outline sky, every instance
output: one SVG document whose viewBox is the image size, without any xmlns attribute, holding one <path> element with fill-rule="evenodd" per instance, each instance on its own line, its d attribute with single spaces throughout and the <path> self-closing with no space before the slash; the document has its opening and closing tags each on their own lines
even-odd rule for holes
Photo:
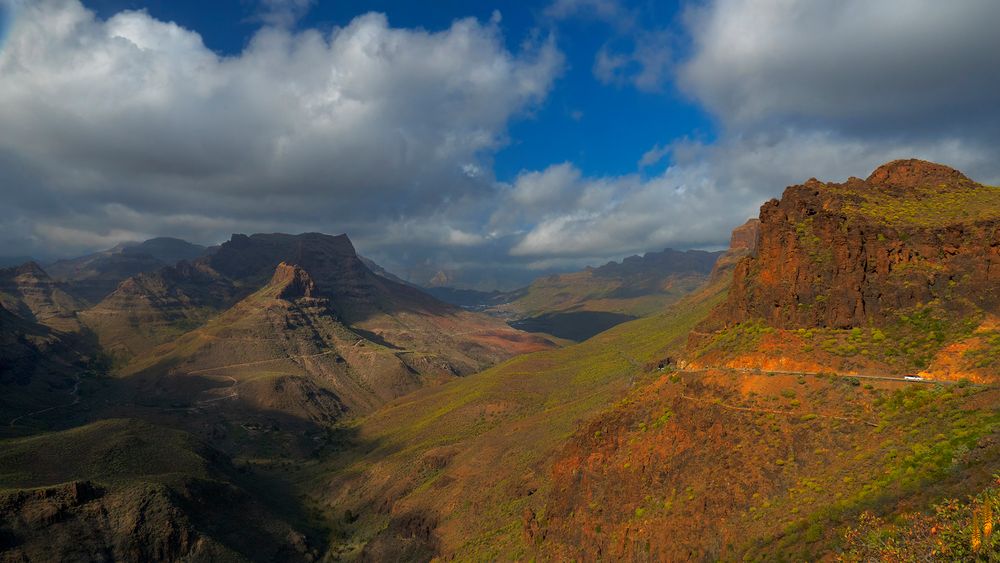
<svg viewBox="0 0 1000 563">
<path fill-rule="evenodd" d="M 316 231 L 349 234 L 359 250 L 398 275 L 421 283 L 441 271 L 457 286 L 509 289 L 540 275 L 667 248 L 723 248 L 731 229 L 757 213 L 762 203 L 810 177 L 833 181 L 865 176 L 881 162 L 914 156 L 949 164 L 981 182 L 1000 185 L 1000 3 L 993 0 L 713 0 L 668 2 L 611 0 L 470 1 L 178 0 L 0 0 L 0 255 L 30 255 L 43 259 L 77 255 L 129 241 L 167 235 L 212 245 L 235 233 Z"/>
</svg>

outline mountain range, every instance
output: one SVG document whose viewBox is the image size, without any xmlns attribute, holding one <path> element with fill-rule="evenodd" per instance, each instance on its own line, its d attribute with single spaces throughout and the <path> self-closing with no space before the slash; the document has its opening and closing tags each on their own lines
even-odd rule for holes
<svg viewBox="0 0 1000 563">
<path fill-rule="evenodd" d="M 717 252 L 663 250 L 578 272 L 545 277 L 518 291 L 485 293 L 415 287 L 358 255 L 347 235 L 240 234 L 212 249 L 163 238 L 46 266 L 27 263 L 0 271 L 0 560 L 426 561 L 431 560 L 989 560 L 1000 556 L 1000 536 L 993 531 L 1000 503 L 1000 188 L 985 186 L 944 165 L 902 159 L 840 184 L 809 180 L 761 206 L 760 216 L 733 230 L 728 250 Z"/>
</svg>

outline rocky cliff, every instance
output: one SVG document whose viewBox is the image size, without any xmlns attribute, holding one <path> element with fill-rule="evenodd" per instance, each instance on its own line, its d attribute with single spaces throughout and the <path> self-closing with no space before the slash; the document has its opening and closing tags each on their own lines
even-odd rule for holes
<svg viewBox="0 0 1000 563">
<path fill-rule="evenodd" d="M 876 349 L 895 343 L 894 353 L 911 358 L 913 367 L 926 367 L 941 347 L 969 336 L 1000 314 L 1000 189 L 979 184 L 952 168 L 919 160 L 899 160 L 882 165 L 866 179 L 852 178 L 843 183 L 826 183 L 813 179 L 786 189 L 780 200 L 771 200 L 761 207 L 759 240 L 756 252 L 737 263 L 728 299 L 700 329 L 703 334 L 748 323 L 760 323 L 768 329 L 854 331 L 849 341 L 835 342 L 841 335 L 830 333 L 820 344 L 838 356 L 860 355 L 883 360 Z M 704 345 L 704 339 L 694 339 L 695 346 Z M 809 343 L 803 343 L 805 353 L 811 350 Z"/>
<path fill-rule="evenodd" d="M 760 245 L 757 256 L 740 262 L 724 312 L 724 322 L 733 323 L 760 317 L 773 326 L 783 328 L 833 327 L 844 328 L 891 322 L 903 310 L 938 300 L 949 309 L 967 312 L 971 306 L 997 312 L 1000 301 L 1000 190 L 976 184 L 959 172 L 944 166 L 916 160 L 890 162 L 876 170 L 865 180 L 853 178 L 842 184 L 825 184 L 814 179 L 786 189 L 781 199 L 768 201 L 761 209 Z"/>
</svg>

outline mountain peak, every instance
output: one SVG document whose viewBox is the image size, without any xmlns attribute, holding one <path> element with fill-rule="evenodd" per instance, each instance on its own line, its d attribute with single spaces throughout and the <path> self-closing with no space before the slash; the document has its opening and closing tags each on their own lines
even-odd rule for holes
<svg viewBox="0 0 1000 563">
<path fill-rule="evenodd" d="M 309 273 L 299 266 L 284 262 L 280 262 L 276 268 L 271 281 L 272 286 L 281 288 L 278 297 L 282 299 L 290 300 L 302 297 L 313 297 L 316 293 L 316 285 Z"/>
<path fill-rule="evenodd" d="M 917 159 L 903 159 L 891 161 L 880 166 L 867 178 L 866 182 L 873 185 L 907 189 L 942 184 L 967 183 L 972 181 L 959 171 L 944 165 Z"/>
<path fill-rule="evenodd" d="M 16 271 L 17 275 L 31 275 L 40 278 L 47 279 L 49 276 L 37 262 L 33 261 L 28 261 L 16 267 Z"/>
</svg>

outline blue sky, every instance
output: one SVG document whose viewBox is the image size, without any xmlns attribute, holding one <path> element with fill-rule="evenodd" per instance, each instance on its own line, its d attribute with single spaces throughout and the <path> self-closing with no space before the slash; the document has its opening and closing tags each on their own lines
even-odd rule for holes
<svg viewBox="0 0 1000 563">
<path fill-rule="evenodd" d="M 306 0 L 0 0 L 0 118 L 0 245 L 6 254 L 48 258 L 80 254 L 154 236 L 174 236 L 210 245 L 237 233 L 318 231 L 349 234 L 359 250 L 397 274 L 421 284 L 442 272 L 455 286 L 513 288 L 539 275 L 665 248 L 720 248 L 730 232 L 786 187 L 813 177 L 833 181 L 862 176 L 891 159 L 916 157 L 948 164 L 985 183 L 1000 184 L 1000 33 L 1000 1 L 964 0 L 960 8 L 934 0 L 693 0 L 678 3 L 618 0 L 564 0 L 460 2 L 330 2 Z"/>
</svg>

